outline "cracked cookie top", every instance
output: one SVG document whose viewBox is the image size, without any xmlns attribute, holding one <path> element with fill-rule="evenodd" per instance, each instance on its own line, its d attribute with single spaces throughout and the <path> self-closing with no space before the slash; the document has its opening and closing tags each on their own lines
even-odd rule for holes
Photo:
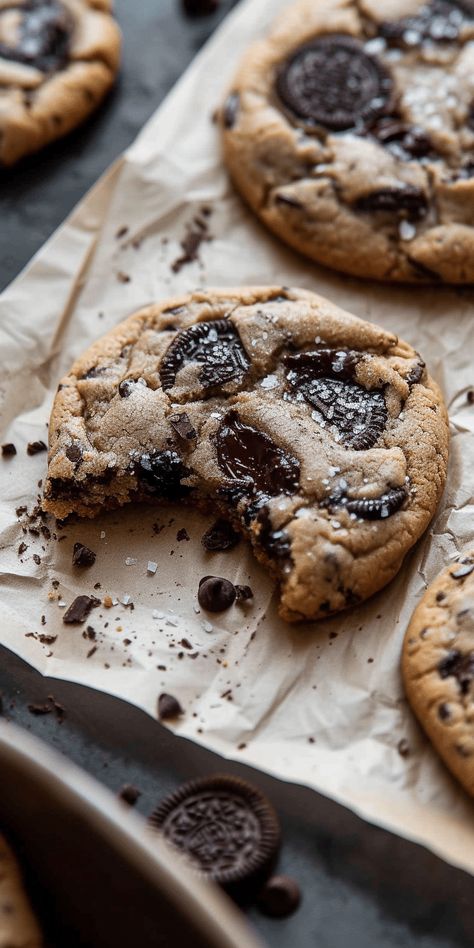
<svg viewBox="0 0 474 948">
<path fill-rule="evenodd" d="M 121 35 L 111 15 L 111 0 L 4 0 L 0 1 L 0 164 L 8 165 L 69 131 L 91 112 L 111 85 L 118 67 Z"/>
<path fill-rule="evenodd" d="M 416 714 L 441 757 L 470 794 L 474 796 L 474 734 L 473 727 L 474 705 L 474 550 L 460 555 L 459 561 L 449 567 L 430 585 L 414 613 L 405 636 L 403 660 L 403 673 L 408 698 Z"/>
<path fill-rule="evenodd" d="M 269 36 L 252 47 L 243 60 L 221 112 L 226 161 L 236 185 L 264 221 L 286 241 L 315 260 L 356 275 L 389 280 L 471 282 L 474 278 L 474 5 L 468 0 L 378 0 L 320 0 L 301 0 L 281 15 Z"/>
<path fill-rule="evenodd" d="M 197 292 L 181 299 L 152 306 L 129 318 L 83 354 L 60 384 L 51 416 L 49 467 L 43 506 L 61 519 L 71 513 L 89 517 L 132 500 L 177 500 L 216 510 L 251 540 L 256 554 L 281 583 L 281 614 L 290 619 L 322 617 L 361 600 L 387 582 L 400 566 L 404 555 L 429 522 L 444 486 L 447 451 L 447 422 L 442 400 L 419 355 L 397 337 L 347 314 L 313 293 L 279 288 Z"/>
</svg>

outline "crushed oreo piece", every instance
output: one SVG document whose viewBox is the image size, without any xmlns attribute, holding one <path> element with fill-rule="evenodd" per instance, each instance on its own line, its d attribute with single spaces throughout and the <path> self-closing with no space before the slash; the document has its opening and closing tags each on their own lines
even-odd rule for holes
<svg viewBox="0 0 474 948">
<path fill-rule="evenodd" d="M 360 196 L 355 202 L 354 207 L 361 212 L 382 212 L 399 215 L 413 221 L 419 220 L 426 215 L 428 208 L 428 198 L 424 191 L 415 185 L 407 184 L 397 186 L 382 188 Z"/>
<path fill-rule="evenodd" d="M 241 534 L 234 530 L 229 522 L 218 518 L 204 534 L 201 541 L 207 552 L 223 552 L 234 548 L 241 541 Z"/>
<path fill-rule="evenodd" d="M 348 498 L 343 491 L 335 491 L 328 499 L 324 505 L 330 508 L 340 506 L 345 508 L 349 513 L 354 514 L 360 519 L 371 520 L 378 520 L 388 518 L 398 511 L 403 504 L 407 496 L 407 490 L 403 487 L 398 488 L 393 488 L 376 498 Z"/>
<path fill-rule="evenodd" d="M 198 323 L 178 333 L 163 358 L 160 370 L 160 377 L 163 388 L 166 392 L 175 385 L 177 375 L 184 366 L 194 362 L 202 366 L 199 376 L 199 382 L 205 388 L 221 385 L 242 377 L 247 373 L 250 363 L 242 344 L 237 330 L 231 321 L 226 318 L 213 321 Z"/>
<path fill-rule="evenodd" d="M 47 445 L 41 440 L 28 443 L 27 448 L 27 454 L 31 456 L 35 455 L 44 451 L 48 451 Z"/>
<path fill-rule="evenodd" d="M 201 607 L 207 611 L 216 613 L 221 612 L 231 607 L 235 601 L 236 597 L 236 589 L 232 582 L 226 579 L 219 577 L 207 576 L 200 579 L 198 594 L 198 600 Z"/>
<path fill-rule="evenodd" d="M 159 720 L 172 720 L 180 716 L 184 713 L 179 701 L 173 696 L 163 692 L 158 699 L 158 716 Z"/>
<path fill-rule="evenodd" d="M 96 553 L 80 542 L 76 542 L 73 549 L 72 564 L 76 566 L 87 567 L 94 565 L 96 558 Z"/>
<path fill-rule="evenodd" d="M 100 600 L 95 597 L 90 597 L 85 595 L 81 595 L 76 597 L 67 610 L 63 617 L 63 622 L 66 624 L 72 624 L 81 623 L 85 621 L 92 609 L 100 605 Z"/>
</svg>

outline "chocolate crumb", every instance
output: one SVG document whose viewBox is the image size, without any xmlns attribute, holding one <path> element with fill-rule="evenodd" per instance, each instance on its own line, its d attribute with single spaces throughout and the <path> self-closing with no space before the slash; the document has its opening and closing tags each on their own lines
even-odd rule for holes
<svg viewBox="0 0 474 948">
<path fill-rule="evenodd" d="M 116 239 L 120 239 L 126 236 L 129 231 L 129 227 L 127 226 L 121 226 L 117 231 L 115 235 Z"/>
<path fill-rule="evenodd" d="M 241 743 L 237 745 L 237 747 L 238 750 L 242 750 L 246 748 L 247 746 L 248 745 L 244 742 Z"/>
<path fill-rule="evenodd" d="M 63 622 L 67 624 L 83 623 L 92 609 L 100 605 L 100 600 L 95 597 L 91 597 L 83 595 L 77 597 L 70 605 L 63 617 Z"/>
<path fill-rule="evenodd" d="M 124 784 L 119 792 L 118 797 L 124 802 L 130 806 L 134 806 L 137 801 L 141 795 L 141 791 L 134 786 L 130 784 Z"/>
<path fill-rule="evenodd" d="M 199 261 L 199 251 L 202 243 L 213 240 L 209 232 L 207 220 L 199 217 L 195 217 L 192 223 L 187 225 L 186 233 L 180 243 L 182 253 L 171 265 L 172 272 L 177 273 L 186 265 L 194 262 Z"/>
<path fill-rule="evenodd" d="M 176 538 L 178 542 L 183 541 L 189 541 L 190 539 L 186 529 L 185 528 L 181 528 L 176 534 Z"/>
<path fill-rule="evenodd" d="M 27 544 L 23 541 L 22 541 L 19 546 L 18 549 L 18 555 L 22 556 L 21 555 L 28 549 L 28 544 Z"/>
<path fill-rule="evenodd" d="M 474 404 L 474 389 L 469 389 L 467 393 L 467 400 L 468 404 Z"/>
<path fill-rule="evenodd" d="M 33 553 L 33 560 L 37 566 L 41 564 L 41 559 L 39 555 L 35 553 L 34 555 Z"/>
<path fill-rule="evenodd" d="M 189 641 L 188 639 L 184 638 L 180 640 L 179 644 L 184 648 L 188 649 L 192 649 L 192 645 Z"/>
<path fill-rule="evenodd" d="M 54 644 L 54 643 L 57 639 L 57 635 L 38 634 L 38 640 L 39 640 L 41 644 L 48 645 Z"/>
<path fill-rule="evenodd" d="M 73 565 L 81 567 L 90 567 L 96 562 L 96 553 L 86 546 L 79 542 L 74 543 L 72 561 Z"/>
<path fill-rule="evenodd" d="M 235 587 L 236 597 L 237 601 L 247 601 L 253 598 L 253 592 L 250 586 L 246 585 L 236 585 Z"/>
<path fill-rule="evenodd" d="M 184 713 L 179 701 L 173 696 L 162 692 L 158 699 L 158 717 L 160 721 L 171 720 L 176 718 Z"/>
<path fill-rule="evenodd" d="M 35 704 L 31 703 L 28 706 L 28 710 L 32 715 L 37 716 L 42 716 L 50 714 L 54 710 L 50 703 L 39 704 Z"/>
<path fill-rule="evenodd" d="M 12 443 L 6 443 L 1 446 L 2 457 L 6 458 L 10 458 L 17 454 L 16 446 Z"/>
<path fill-rule="evenodd" d="M 31 456 L 35 455 L 40 452 L 47 451 L 47 445 L 41 440 L 28 443 L 27 448 L 27 454 Z"/>
<path fill-rule="evenodd" d="M 131 277 L 127 274 L 122 271 L 118 271 L 116 275 L 118 281 L 123 284 L 127 284 L 127 283 L 131 282 Z"/>
<path fill-rule="evenodd" d="M 96 652 L 98 648 L 98 646 L 93 646 L 87 653 L 86 658 L 88 659 L 93 656 Z"/>
<path fill-rule="evenodd" d="M 398 742 L 397 749 L 400 755 L 404 758 L 408 757 L 410 753 L 408 742 L 405 737 Z"/>
</svg>

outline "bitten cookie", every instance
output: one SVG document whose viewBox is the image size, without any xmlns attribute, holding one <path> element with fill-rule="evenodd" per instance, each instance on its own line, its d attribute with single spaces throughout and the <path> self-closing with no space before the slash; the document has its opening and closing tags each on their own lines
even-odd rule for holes
<svg viewBox="0 0 474 948">
<path fill-rule="evenodd" d="M 42 948 L 43 940 L 39 927 L 33 914 L 23 887 L 20 871 L 14 855 L 4 839 L 0 834 L 0 948 Z"/>
<path fill-rule="evenodd" d="M 474 550 L 462 555 L 459 561 L 445 570 L 429 587 L 414 612 L 405 636 L 402 667 L 405 686 L 408 699 L 423 728 L 448 767 L 470 794 L 474 797 Z"/>
<path fill-rule="evenodd" d="M 236 290 L 202 291 L 149 307 L 125 320 L 80 357 L 59 386 L 51 415 L 49 467 L 43 506 L 61 519 L 72 513 L 90 517 L 133 500 L 180 500 L 225 516 L 250 539 L 256 554 L 280 584 L 280 615 L 289 620 L 323 617 L 365 599 L 389 581 L 399 569 L 404 556 L 429 523 L 445 484 L 448 435 L 446 412 L 438 388 L 430 378 L 419 355 L 396 336 L 349 314 L 309 291 L 277 288 L 245 288 Z"/>
<path fill-rule="evenodd" d="M 288 244 L 318 262 L 350 274 L 391 281 L 423 281 L 472 282 L 474 278 L 474 8 L 470 0 L 299 0 L 281 14 L 269 36 L 251 47 L 240 66 L 220 114 L 226 162 L 238 190 L 266 225 Z"/>
<path fill-rule="evenodd" d="M 27 154 L 34 152 L 70 131 L 84 120 L 98 105 L 112 86 L 119 66 L 120 48 L 120 32 L 111 14 L 111 0 L 0 0 L 0 165 L 11 165 Z"/>
</svg>

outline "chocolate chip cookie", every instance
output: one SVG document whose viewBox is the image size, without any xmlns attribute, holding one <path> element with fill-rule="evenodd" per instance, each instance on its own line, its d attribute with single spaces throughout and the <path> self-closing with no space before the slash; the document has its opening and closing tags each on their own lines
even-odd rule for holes
<svg viewBox="0 0 474 948">
<path fill-rule="evenodd" d="M 35 151 L 72 130 L 95 109 L 112 85 L 119 65 L 120 32 L 112 17 L 110 0 L 0 0 L 0 165 L 11 165 L 24 156 Z"/>
<path fill-rule="evenodd" d="M 474 4 L 469 0 L 302 0 L 286 9 L 267 38 L 251 47 L 239 68 L 220 113 L 226 163 L 238 190 L 267 226 L 290 245 L 319 263 L 359 276 L 392 281 L 443 281 L 461 283 L 474 281 Z"/>
<path fill-rule="evenodd" d="M 175 501 L 192 504 L 226 518 L 251 541 L 255 553 L 279 583 L 281 616 L 291 621 L 326 616 L 366 599 L 390 580 L 399 569 L 404 556 L 429 523 L 445 484 L 448 435 L 446 412 L 438 388 L 430 378 L 420 356 L 396 336 L 351 315 L 310 292 L 279 287 L 200 291 L 152 306 L 128 318 L 81 356 L 60 384 L 52 410 L 48 474 L 43 507 L 61 519 L 72 513 L 89 517 L 132 501 Z"/>
<path fill-rule="evenodd" d="M 441 757 L 470 795 L 474 796 L 474 550 L 460 556 L 459 561 L 447 569 L 430 585 L 414 613 L 406 633 L 403 654 L 403 675 L 408 699 L 421 724 Z"/>
</svg>

